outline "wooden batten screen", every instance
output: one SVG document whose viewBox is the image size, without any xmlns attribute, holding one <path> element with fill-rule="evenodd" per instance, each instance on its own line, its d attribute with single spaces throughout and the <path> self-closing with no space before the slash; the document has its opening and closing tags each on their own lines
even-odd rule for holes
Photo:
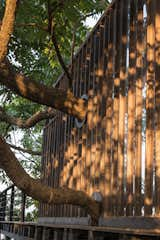
<svg viewBox="0 0 160 240">
<path fill-rule="evenodd" d="M 101 18 L 76 55 L 73 64 L 73 82 L 72 89 L 75 96 L 79 97 L 84 94 L 88 94 L 88 110 L 87 121 L 81 128 L 77 128 L 74 117 L 68 116 L 57 111 L 56 116 L 46 124 L 44 131 L 42 173 L 43 182 L 49 186 L 58 187 L 65 187 L 84 190 L 91 196 L 93 192 L 102 192 L 104 209 L 103 217 L 112 216 L 159 216 L 160 212 L 160 0 L 115 0 Z M 45 204 L 40 204 L 40 216 L 55 217 L 83 217 L 87 216 L 85 211 L 77 206 L 49 206 Z M 57 83 L 56 87 L 67 88 L 67 77 L 63 74 Z"/>
</svg>

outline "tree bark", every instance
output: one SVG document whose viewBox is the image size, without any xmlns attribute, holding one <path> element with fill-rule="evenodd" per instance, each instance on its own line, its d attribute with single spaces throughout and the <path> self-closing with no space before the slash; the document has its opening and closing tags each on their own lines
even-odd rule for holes
<svg viewBox="0 0 160 240">
<path fill-rule="evenodd" d="M 16 73 L 13 68 L 12 66 L 6 58 L 4 61 L 0 63 L 0 83 L 4 85 L 9 89 L 19 95 L 34 102 L 44 105 L 49 106 L 68 114 L 74 116 L 79 119 L 83 120 L 86 114 L 87 110 L 86 102 L 84 100 L 74 97 L 73 93 L 68 90 L 61 89 L 50 87 L 48 87 L 33 80 L 27 77 L 21 73 Z"/>
<path fill-rule="evenodd" d="M 25 120 L 24 120 L 20 118 L 16 118 L 6 113 L 4 109 L 0 107 L 0 120 L 7 123 L 11 125 L 14 125 L 18 127 L 23 129 L 27 129 L 32 127 L 34 126 L 41 121 L 46 119 L 50 119 L 57 115 L 56 114 L 55 110 L 51 109 L 47 108 L 49 109 L 43 111 L 39 111 L 34 114 L 29 118 Z"/>
<path fill-rule="evenodd" d="M 17 187 L 23 191 L 29 196 L 39 201 L 41 201 L 50 204 L 69 204 L 78 205 L 85 208 L 87 210 L 91 217 L 94 223 L 98 221 L 97 220 L 99 216 L 99 203 L 94 200 L 87 195 L 87 194 L 82 191 L 76 191 L 72 189 L 60 188 L 55 189 L 42 184 L 39 180 L 34 179 L 27 174 L 18 161 L 14 154 L 10 149 L 7 143 L 0 136 L 0 167 L 5 171 L 7 175 L 13 182 Z"/>
<path fill-rule="evenodd" d="M 1 27 L 0 32 L 0 63 L 3 60 L 7 53 L 8 44 L 10 39 L 11 34 L 12 34 L 15 18 L 16 6 L 17 0 L 6 0 L 6 4 L 5 13 L 3 18 Z"/>
</svg>

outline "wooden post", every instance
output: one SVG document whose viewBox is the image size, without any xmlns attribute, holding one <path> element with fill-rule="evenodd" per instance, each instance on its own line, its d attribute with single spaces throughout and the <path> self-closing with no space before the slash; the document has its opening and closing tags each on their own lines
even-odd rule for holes
<svg viewBox="0 0 160 240">
<path fill-rule="evenodd" d="M 93 231 L 88 231 L 88 240 L 94 240 L 94 235 Z"/>
<path fill-rule="evenodd" d="M 25 207 L 26 201 L 26 197 L 25 193 L 21 192 L 22 201 L 21 206 L 21 217 L 20 215 L 21 222 L 24 222 L 25 220 Z"/>
<path fill-rule="evenodd" d="M 12 186 L 11 191 L 11 196 L 10 209 L 10 213 L 9 220 L 12 221 L 13 221 L 13 216 L 14 202 L 14 186 Z"/>
<path fill-rule="evenodd" d="M 1 217 L 2 215 L 1 220 L 1 221 L 5 221 L 6 215 L 6 207 L 7 201 L 6 203 L 7 197 L 7 191 L 4 191 L 3 195 L 2 196 L 1 212 Z"/>
</svg>

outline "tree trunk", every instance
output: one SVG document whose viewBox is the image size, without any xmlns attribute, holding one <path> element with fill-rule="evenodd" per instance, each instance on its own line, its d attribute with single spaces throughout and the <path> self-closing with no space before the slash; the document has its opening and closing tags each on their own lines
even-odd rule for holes
<svg viewBox="0 0 160 240">
<path fill-rule="evenodd" d="M 98 221 L 97 220 L 99 216 L 99 203 L 98 203 L 87 195 L 87 194 L 82 191 L 76 191 L 72 189 L 60 188 L 55 189 L 42 184 L 39 180 L 34 179 L 27 174 L 18 161 L 14 154 L 10 149 L 7 143 L 0 137 L 0 167 L 5 171 L 7 175 L 13 182 L 17 187 L 23 191 L 29 196 L 39 201 L 41 201 L 50 204 L 69 204 L 78 205 L 85 208 L 87 210 L 91 217 L 94 223 Z"/>
<path fill-rule="evenodd" d="M 74 97 L 73 93 L 68 90 L 61 89 L 50 87 L 48 87 L 42 84 L 40 84 L 34 81 L 20 73 L 16 73 L 11 65 L 8 60 L 6 60 L 1 63 L 0 64 L 0 83 L 4 85 L 9 89 L 19 95 L 34 102 L 44 105 L 49 106 L 68 114 L 74 116 L 79 119 L 83 120 L 86 114 L 87 110 L 86 103 L 84 100 Z"/>
</svg>

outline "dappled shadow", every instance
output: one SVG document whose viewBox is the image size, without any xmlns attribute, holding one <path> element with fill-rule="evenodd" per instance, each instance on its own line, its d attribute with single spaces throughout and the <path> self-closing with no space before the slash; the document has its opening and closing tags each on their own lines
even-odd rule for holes
<svg viewBox="0 0 160 240">
<path fill-rule="evenodd" d="M 74 118 L 63 114 L 57 111 L 57 117 L 48 123 L 44 130 L 44 149 L 42 165 L 42 182 L 54 187 L 64 186 L 85 191 L 91 196 L 93 192 L 101 192 L 103 199 L 103 217 L 112 216 L 159 216 L 160 200 L 160 85 L 159 81 L 160 71 L 160 1 L 132 1 L 127 0 L 121 1 L 117 0 L 101 19 L 94 30 L 76 56 L 74 60 L 73 73 L 74 77 L 73 86 L 74 95 L 79 97 L 83 94 L 89 95 L 87 122 L 80 129 L 76 127 Z M 49 206 L 41 203 L 40 216 L 73 216 L 86 216 L 86 212 L 81 208 L 74 206 Z M 64 74 L 59 82 L 59 87 L 66 87 L 66 78 Z"/>
</svg>

